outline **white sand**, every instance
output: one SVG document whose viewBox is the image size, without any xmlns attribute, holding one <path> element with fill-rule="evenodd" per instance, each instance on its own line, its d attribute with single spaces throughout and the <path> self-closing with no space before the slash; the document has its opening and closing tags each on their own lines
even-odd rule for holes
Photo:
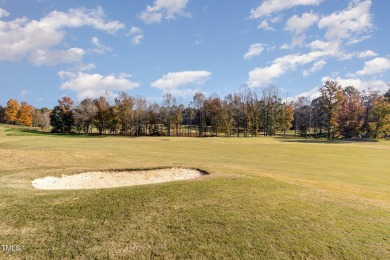
<svg viewBox="0 0 390 260">
<path fill-rule="evenodd" d="M 171 168 L 169 169 L 163 169 L 143 171 L 107 172 L 89 172 L 73 175 L 58 177 L 52 177 L 50 176 L 33 180 L 32 184 L 36 189 L 51 190 L 74 189 L 90 189 L 109 188 L 118 187 L 139 185 L 168 182 L 172 181 L 190 179 L 202 176 L 203 175 L 199 170 L 176 168 Z"/>
</svg>

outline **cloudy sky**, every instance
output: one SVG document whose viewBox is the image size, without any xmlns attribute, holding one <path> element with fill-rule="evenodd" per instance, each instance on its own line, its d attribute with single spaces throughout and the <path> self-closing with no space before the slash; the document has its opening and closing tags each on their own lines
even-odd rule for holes
<svg viewBox="0 0 390 260">
<path fill-rule="evenodd" d="M 138 95 L 158 101 L 164 93 L 172 93 L 182 102 L 188 101 L 197 90 L 209 95 L 216 94 L 222 97 L 244 86 L 260 89 L 271 84 L 277 86 L 281 97 L 313 96 L 326 79 L 336 80 L 343 86 L 354 86 L 362 90 L 368 88 L 384 91 L 390 79 L 390 25 L 388 15 L 390 11 L 390 2 L 386 0 L 371 1 L 367 0 L 257 0 L 235 1 L 186 0 L 108 1 L 0 0 L 0 105 L 5 105 L 9 98 L 24 100 L 37 107 L 53 107 L 61 96 L 66 95 L 78 100 L 87 97 L 95 97 L 109 93 L 112 97 L 120 91 L 125 91 L 134 96 Z"/>
</svg>

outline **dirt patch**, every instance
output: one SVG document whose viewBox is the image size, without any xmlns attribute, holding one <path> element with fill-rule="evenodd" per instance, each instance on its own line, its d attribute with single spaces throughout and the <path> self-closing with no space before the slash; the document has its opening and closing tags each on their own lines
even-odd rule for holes
<svg viewBox="0 0 390 260">
<path fill-rule="evenodd" d="M 69 176 L 65 175 L 61 177 L 54 177 L 50 176 L 33 180 L 32 184 L 36 189 L 51 190 L 74 189 L 90 189 L 109 188 L 159 183 L 196 178 L 205 174 L 200 171 L 192 169 L 174 168 L 167 169 L 162 169 L 139 171 L 124 171 L 112 172 L 108 171 L 100 172 L 87 172 Z"/>
</svg>

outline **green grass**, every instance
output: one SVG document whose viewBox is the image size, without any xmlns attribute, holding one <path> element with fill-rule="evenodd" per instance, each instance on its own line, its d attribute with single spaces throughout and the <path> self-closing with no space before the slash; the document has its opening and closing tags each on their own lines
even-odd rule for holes
<svg viewBox="0 0 390 260">
<path fill-rule="evenodd" d="M 23 128 L 0 125 L 0 244 L 20 245 L 21 252 L 0 252 L 0 257 L 45 259 L 50 258 L 101 258 L 213 258 L 218 259 L 267 258 L 378 259 L 390 259 L 390 145 L 389 141 L 371 142 L 321 142 L 275 138 L 225 138 L 111 137 L 99 138 L 80 136 L 68 136 L 34 133 L 26 135 Z M 169 166 L 198 168 L 211 173 L 201 178 L 188 181 L 110 189 L 62 191 L 50 191 L 34 190 L 30 181 L 38 177 L 77 173 L 91 170 L 168 167 Z"/>
</svg>

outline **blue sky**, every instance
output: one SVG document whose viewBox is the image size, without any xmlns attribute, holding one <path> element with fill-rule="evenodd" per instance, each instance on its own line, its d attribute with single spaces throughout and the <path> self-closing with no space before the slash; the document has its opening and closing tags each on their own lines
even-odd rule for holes
<svg viewBox="0 0 390 260">
<path fill-rule="evenodd" d="M 27 102 L 37 107 L 53 107 L 64 94 L 78 101 L 85 97 L 96 97 L 108 93 L 112 98 L 120 91 L 125 91 L 131 95 L 147 97 L 152 101 L 159 101 L 164 93 L 171 93 L 184 103 L 191 99 L 196 90 L 209 95 L 216 94 L 223 97 L 245 86 L 259 90 L 271 84 L 279 87 L 279 96 L 292 98 L 302 95 L 315 98 L 318 89 L 327 79 L 336 80 L 344 87 L 352 85 L 361 90 L 368 89 L 385 91 L 390 80 L 389 24 L 390 3 L 386 0 L 371 1 L 365 0 L 285 0 L 209 1 L 204 0 L 96 1 L 0 0 L 0 105 L 5 105 L 8 99 L 13 98 Z"/>
</svg>

